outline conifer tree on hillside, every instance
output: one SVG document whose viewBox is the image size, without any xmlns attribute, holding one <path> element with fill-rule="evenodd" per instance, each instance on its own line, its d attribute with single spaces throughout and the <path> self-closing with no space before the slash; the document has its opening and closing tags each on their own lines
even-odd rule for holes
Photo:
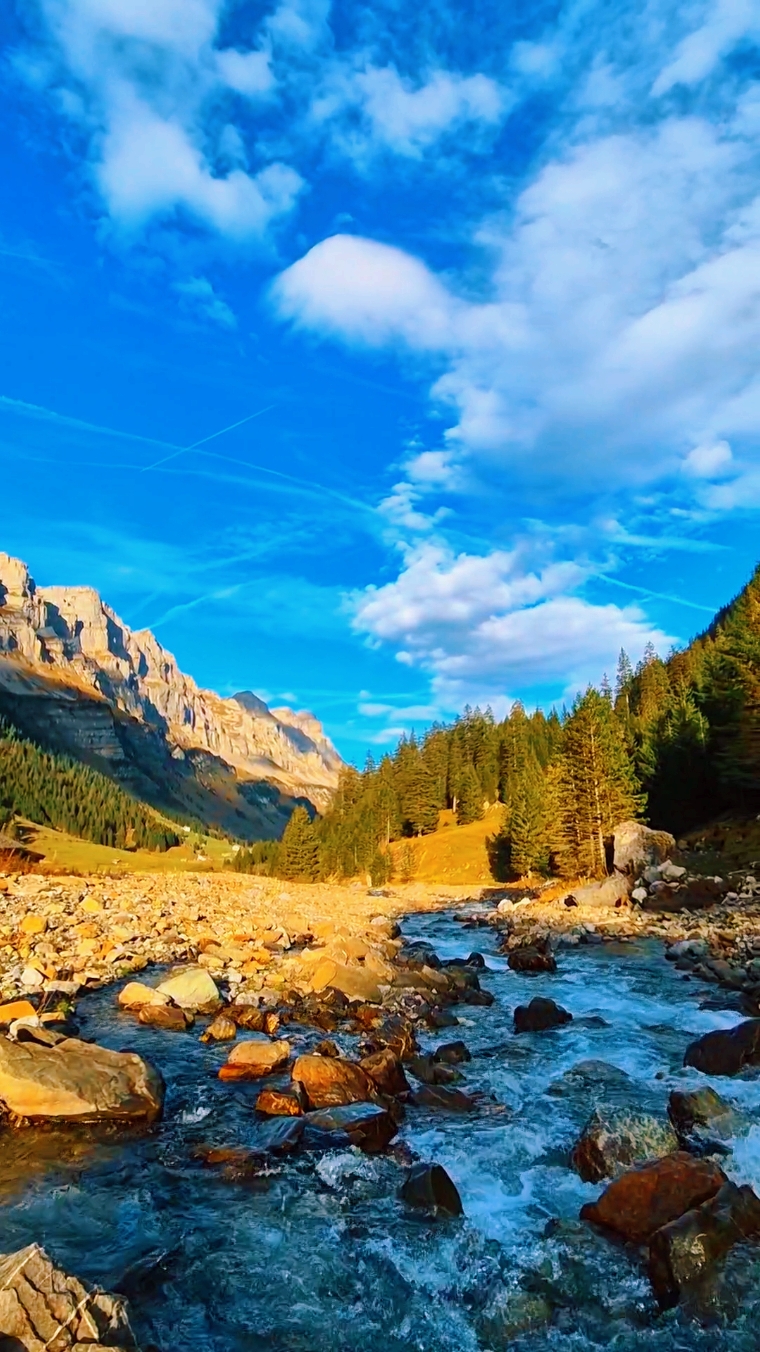
<svg viewBox="0 0 760 1352">
<path fill-rule="evenodd" d="M 590 688 L 576 702 L 564 728 L 558 787 L 560 820 L 558 835 L 563 871 L 570 874 L 601 875 L 606 872 L 605 842 L 616 824 L 641 815 L 644 803 L 625 744 L 622 731 L 608 700 L 595 689 Z"/>
<path fill-rule="evenodd" d="M 460 777 L 457 798 L 457 824 L 464 825 L 482 819 L 484 814 L 483 791 L 477 774 L 473 766 L 468 764 L 464 768 Z"/>
<path fill-rule="evenodd" d="M 291 816 L 282 837 L 277 862 L 278 872 L 281 877 L 296 881 L 314 881 L 318 878 L 320 870 L 320 856 L 318 838 L 312 821 L 305 807 L 297 806 Z"/>
</svg>

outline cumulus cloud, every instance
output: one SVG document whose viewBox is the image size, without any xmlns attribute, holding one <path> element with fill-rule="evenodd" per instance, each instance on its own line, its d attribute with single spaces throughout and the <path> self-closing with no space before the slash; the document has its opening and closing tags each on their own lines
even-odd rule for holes
<svg viewBox="0 0 760 1352">
<path fill-rule="evenodd" d="M 210 281 L 204 277 L 194 277 L 184 281 L 175 283 L 174 288 L 189 308 L 223 328 L 232 329 L 236 328 L 237 322 L 233 311 L 225 301 L 217 295 Z"/>
<path fill-rule="evenodd" d="M 400 661 L 429 673 L 442 708 L 457 708 L 467 697 L 494 702 L 508 690 L 560 682 L 572 690 L 599 676 L 604 668 L 613 669 L 621 646 L 638 657 L 649 640 L 664 651 L 672 639 L 649 622 L 639 606 L 598 605 L 569 593 L 586 579 L 584 567 L 572 562 L 550 564 L 541 571 L 527 571 L 518 552 L 494 551 L 485 556 L 455 555 L 442 544 L 429 542 L 410 550 L 398 578 L 385 586 L 369 589 L 353 597 L 353 625 L 370 640 L 394 643 Z"/>
</svg>

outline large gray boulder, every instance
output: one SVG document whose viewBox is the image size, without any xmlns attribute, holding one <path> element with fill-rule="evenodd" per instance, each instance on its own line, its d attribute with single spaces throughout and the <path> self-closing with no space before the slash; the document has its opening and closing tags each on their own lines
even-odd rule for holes
<svg viewBox="0 0 760 1352">
<path fill-rule="evenodd" d="M 163 1102 L 163 1083 L 157 1072 L 137 1054 L 113 1051 L 72 1038 L 65 1038 L 52 1047 L 31 1041 L 15 1042 L 0 1036 L 0 1105 L 17 1118 L 32 1121 L 46 1120 L 85 1123 L 107 1120 L 152 1121 L 160 1114 Z"/>
<path fill-rule="evenodd" d="M 676 847 L 675 838 L 667 831 L 654 830 L 637 821 L 627 821 L 616 826 L 613 833 L 614 845 L 614 853 L 613 862 L 615 870 L 634 878 L 639 877 L 646 868 L 658 865 L 668 859 Z"/>
<path fill-rule="evenodd" d="M 45 1252 L 36 1243 L 10 1255 L 0 1255 L 0 1344 L 27 1352 L 64 1352 L 68 1349 L 91 1352 L 112 1352 L 116 1349 L 136 1349 L 124 1299 L 91 1288 L 57 1268 Z"/>
</svg>

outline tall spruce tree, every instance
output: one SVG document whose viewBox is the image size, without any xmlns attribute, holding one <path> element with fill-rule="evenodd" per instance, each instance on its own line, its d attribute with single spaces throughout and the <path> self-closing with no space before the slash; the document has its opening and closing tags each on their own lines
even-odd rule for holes
<svg viewBox="0 0 760 1352">
<path fill-rule="evenodd" d="M 457 798 L 457 822 L 462 826 L 483 818 L 484 813 L 483 790 L 477 774 L 473 766 L 469 764 L 464 767 L 460 777 Z"/>
<path fill-rule="evenodd" d="M 620 726 L 608 700 L 595 689 L 590 688 L 575 703 L 564 728 L 562 752 L 560 757 L 559 806 L 560 819 L 558 837 L 564 873 L 601 876 L 606 870 L 606 841 L 618 822 L 641 816 L 644 803 Z"/>
<path fill-rule="evenodd" d="M 306 809 L 302 806 L 297 806 L 291 816 L 283 833 L 278 854 L 277 866 L 279 876 L 296 881 L 314 881 L 318 878 L 320 869 L 320 856 L 318 839 L 313 823 Z"/>
</svg>

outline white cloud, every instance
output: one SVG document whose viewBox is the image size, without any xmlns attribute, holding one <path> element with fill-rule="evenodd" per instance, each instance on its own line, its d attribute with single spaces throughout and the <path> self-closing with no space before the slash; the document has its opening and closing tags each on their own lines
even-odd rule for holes
<svg viewBox="0 0 760 1352">
<path fill-rule="evenodd" d="M 466 77 L 440 70 L 434 72 L 426 82 L 416 87 L 401 78 L 393 66 L 384 68 L 369 68 L 354 77 L 355 92 L 375 143 L 387 145 L 397 153 L 417 158 L 446 132 L 465 123 L 496 125 L 503 116 L 505 101 L 503 93 L 492 80 L 481 74 Z"/>
<path fill-rule="evenodd" d="M 703 444 L 693 449 L 684 460 L 683 467 L 684 472 L 693 477 L 700 479 L 711 479 L 724 476 L 733 464 L 733 459 L 729 442 L 721 441 Z"/>
<path fill-rule="evenodd" d="M 187 303 L 194 310 L 223 328 L 236 329 L 237 323 L 234 313 L 227 303 L 218 296 L 209 280 L 203 277 L 195 277 L 174 284 L 174 289 Z"/>
<path fill-rule="evenodd" d="M 711 73 L 718 62 L 744 37 L 757 36 L 760 31 L 760 17 L 754 0 L 716 0 L 703 25 L 687 35 L 679 44 L 672 60 L 668 62 L 655 81 L 652 93 L 657 96 L 666 93 L 678 84 L 692 85 L 701 81 Z"/>
</svg>

